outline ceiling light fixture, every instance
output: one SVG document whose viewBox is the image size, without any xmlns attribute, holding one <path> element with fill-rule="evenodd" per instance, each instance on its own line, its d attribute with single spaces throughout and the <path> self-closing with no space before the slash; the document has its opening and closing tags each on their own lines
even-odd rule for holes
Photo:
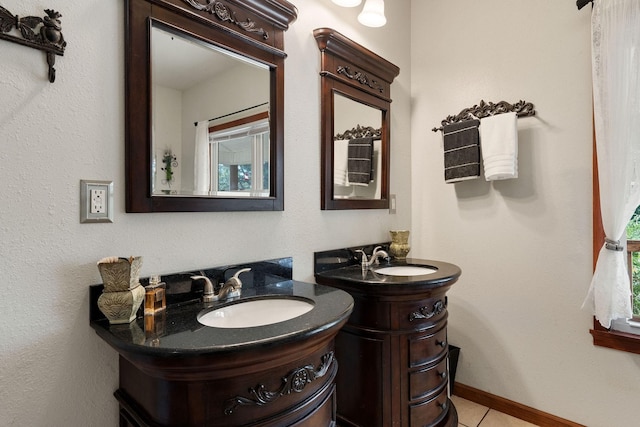
<svg viewBox="0 0 640 427">
<path fill-rule="evenodd" d="M 360 5 L 362 0 L 332 0 L 333 2 L 334 3 L 340 6 L 347 7 L 354 7 Z"/>
<path fill-rule="evenodd" d="M 358 21 L 363 25 L 371 27 L 380 27 L 386 25 L 386 18 L 384 14 L 384 0 L 366 0 L 365 4 L 362 11 L 358 16 Z M 334 2 L 337 0 L 333 0 Z"/>
</svg>

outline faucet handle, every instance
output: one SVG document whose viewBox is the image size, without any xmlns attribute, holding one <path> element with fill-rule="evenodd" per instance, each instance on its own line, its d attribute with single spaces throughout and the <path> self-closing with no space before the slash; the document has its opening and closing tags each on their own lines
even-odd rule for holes
<svg viewBox="0 0 640 427">
<path fill-rule="evenodd" d="M 245 268 L 240 270 L 238 270 L 230 279 L 229 278 L 225 284 L 226 285 L 230 285 L 234 287 L 234 289 L 242 287 L 242 283 L 239 277 L 240 274 L 246 272 L 251 271 L 251 268 Z"/>
<path fill-rule="evenodd" d="M 214 288 L 213 284 L 209 278 L 203 275 L 194 275 L 190 277 L 193 280 L 204 280 L 205 282 L 203 293 L 203 302 L 212 302 L 218 300 L 218 296 L 214 294 Z"/>
</svg>

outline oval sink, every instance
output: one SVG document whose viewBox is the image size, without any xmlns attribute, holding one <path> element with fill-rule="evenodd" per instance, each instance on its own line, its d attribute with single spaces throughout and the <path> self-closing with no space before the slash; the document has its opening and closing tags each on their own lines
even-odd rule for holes
<svg viewBox="0 0 640 427">
<path fill-rule="evenodd" d="M 221 328 L 243 328 L 267 325 L 282 322 L 302 315 L 313 309 L 313 303 L 298 299 L 286 298 L 271 298 L 267 299 L 251 300 L 222 307 L 205 313 L 198 316 L 198 322 L 206 326 Z"/>
<path fill-rule="evenodd" d="M 380 274 L 394 276 L 414 276 L 430 274 L 438 271 L 437 269 L 428 267 L 416 266 L 392 266 L 390 267 L 386 267 L 376 270 L 375 269 L 375 273 Z"/>
</svg>

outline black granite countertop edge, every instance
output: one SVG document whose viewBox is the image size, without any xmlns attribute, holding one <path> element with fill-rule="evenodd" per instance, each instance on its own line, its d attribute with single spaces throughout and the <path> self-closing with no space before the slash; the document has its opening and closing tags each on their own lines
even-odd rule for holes
<svg viewBox="0 0 640 427">
<path fill-rule="evenodd" d="M 118 351 L 157 357 L 171 357 L 201 355 L 253 349 L 257 346 L 280 345 L 292 341 L 304 339 L 321 333 L 346 320 L 353 309 L 353 298 L 347 293 L 331 287 L 290 280 L 285 280 L 266 286 L 244 291 L 241 299 L 280 296 L 289 296 L 311 300 L 314 304 L 314 309 L 296 318 L 273 324 L 248 328 L 214 328 L 202 325 L 196 320 L 199 313 L 233 303 L 225 302 L 210 304 L 198 302 L 167 307 L 166 312 L 158 318 L 158 324 L 150 331 L 145 329 L 145 317 L 139 317 L 131 323 L 123 325 L 110 325 L 106 319 L 92 320 L 91 325 L 98 335 Z"/>
<path fill-rule="evenodd" d="M 228 352 L 234 352 L 253 349 L 257 347 L 266 348 L 270 346 L 276 346 L 283 345 L 290 342 L 303 340 L 319 334 L 347 320 L 351 313 L 353 305 L 348 310 L 344 312 L 342 316 L 320 326 L 316 326 L 306 329 L 301 329 L 295 328 L 287 333 L 267 337 L 263 336 L 258 332 L 258 327 L 255 328 L 256 334 L 259 338 L 247 342 L 225 345 L 215 345 L 192 348 L 184 348 L 176 347 L 170 348 L 162 347 L 144 346 L 131 343 L 121 339 L 114 340 L 114 335 L 103 325 L 96 324 L 91 326 L 96 330 L 97 334 L 119 352 L 123 352 L 146 356 L 167 358 L 176 357 L 204 356 L 212 354 L 218 354 Z"/>
</svg>

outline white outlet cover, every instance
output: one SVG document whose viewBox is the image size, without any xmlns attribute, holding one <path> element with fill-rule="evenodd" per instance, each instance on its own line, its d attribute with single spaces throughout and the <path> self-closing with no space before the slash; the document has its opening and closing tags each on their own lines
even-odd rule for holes
<svg viewBox="0 0 640 427">
<path fill-rule="evenodd" d="M 90 189 L 90 214 L 100 214 L 106 212 L 106 191 L 103 189 Z"/>
<path fill-rule="evenodd" d="M 100 181 L 80 180 L 80 222 L 84 223 L 113 222 L 113 181 Z"/>
</svg>

